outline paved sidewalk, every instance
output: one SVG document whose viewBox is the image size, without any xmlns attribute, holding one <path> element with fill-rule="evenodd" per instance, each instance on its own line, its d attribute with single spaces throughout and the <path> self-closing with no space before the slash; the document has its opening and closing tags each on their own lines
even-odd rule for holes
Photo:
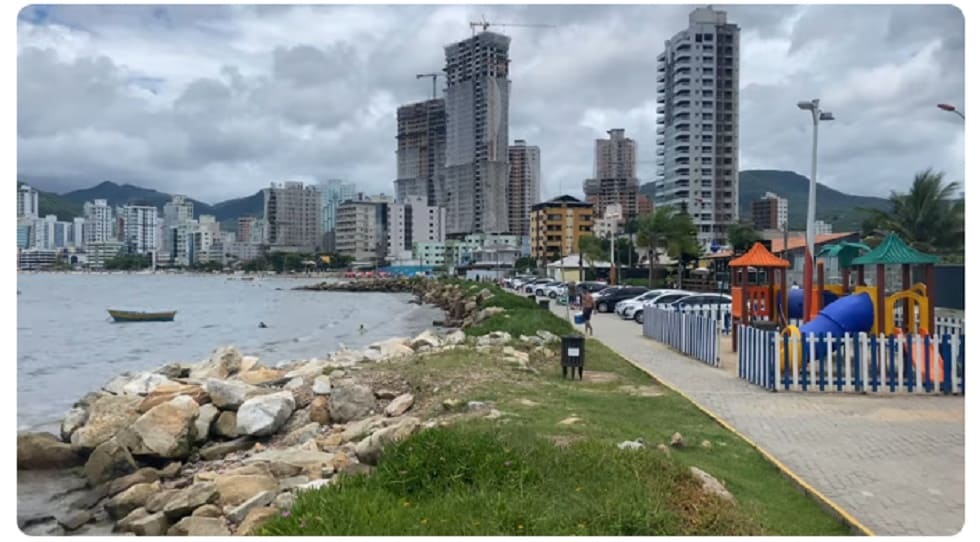
<svg viewBox="0 0 980 542">
<path fill-rule="evenodd" d="M 709 409 L 774 456 L 796 474 L 878 535 L 954 535 L 964 524 L 964 402 L 962 397 L 924 396 L 881 397 L 844 394 L 769 392 L 739 379 L 730 372 L 705 365 L 642 336 L 642 326 L 609 313 L 593 315 L 594 337 Z M 562 318 L 566 316 L 565 307 L 551 309 Z"/>
</svg>

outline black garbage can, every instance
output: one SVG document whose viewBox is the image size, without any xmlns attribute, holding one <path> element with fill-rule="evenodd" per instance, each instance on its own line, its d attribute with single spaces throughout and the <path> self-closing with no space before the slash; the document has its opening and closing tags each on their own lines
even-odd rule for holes
<svg viewBox="0 0 980 542">
<path fill-rule="evenodd" d="M 561 363 L 563 379 L 566 377 L 567 369 L 571 367 L 571 376 L 573 380 L 575 376 L 575 368 L 578 368 L 579 378 L 583 378 L 585 355 L 585 337 L 580 335 L 570 335 L 561 337 Z"/>
<path fill-rule="evenodd" d="M 532 301 L 536 300 L 536 295 L 532 293 L 532 294 L 527 295 L 526 297 Z"/>
<path fill-rule="evenodd" d="M 538 303 L 539 307 L 546 310 L 550 310 L 550 302 L 547 298 L 543 300 L 539 300 Z"/>
</svg>

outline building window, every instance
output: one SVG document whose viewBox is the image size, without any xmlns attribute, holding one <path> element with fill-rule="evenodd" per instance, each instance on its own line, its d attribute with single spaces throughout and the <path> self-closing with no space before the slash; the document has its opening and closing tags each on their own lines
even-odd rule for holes
<svg viewBox="0 0 980 542">
<path fill-rule="evenodd" d="M 706 34 L 702 37 L 705 42 L 709 42 L 714 41 L 714 35 L 712 34 Z"/>
</svg>

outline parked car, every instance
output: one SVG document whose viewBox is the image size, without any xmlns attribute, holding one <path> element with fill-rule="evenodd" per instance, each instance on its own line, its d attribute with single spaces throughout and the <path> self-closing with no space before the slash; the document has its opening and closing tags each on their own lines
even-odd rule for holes
<svg viewBox="0 0 980 542">
<path fill-rule="evenodd" d="M 621 301 L 616 304 L 614 312 L 618 315 L 625 319 L 633 319 L 636 311 L 642 308 L 645 302 L 650 301 L 665 294 L 676 293 L 691 294 L 683 290 L 663 289 L 654 289 L 646 292 L 636 297 Z"/>
<path fill-rule="evenodd" d="M 681 299 L 694 295 L 694 292 L 682 291 L 672 291 L 644 302 L 642 306 L 635 310 L 633 314 L 633 318 L 637 323 L 642 324 L 644 320 L 644 309 L 647 307 L 669 305 Z"/>
<path fill-rule="evenodd" d="M 538 285 L 553 281 L 549 278 L 538 278 L 527 282 L 523 284 L 521 289 L 525 293 L 530 294 L 535 293 L 535 289 Z"/>
<path fill-rule="evenodd" d="M 584 281 L 576 284 L 576 288 L 581 289 L 585 289 L 589 291 L 594 294 L 603 290 L 604 289 L 609 287 L 607 283 L 602 281 Z"/>
<path fill-rule="evenodd" d="M 546 296 L 550 290 L 550 288 L 562 285 L 564 283 L 557 281 L 550 281 L 543 283 L 537 284 L 534 289 L 535 295 L 540 296 Z"/>
<path fill-rule="evenodd" d="M 513 289 L 518 290 L 527 283 L 539 277 L 531 275 L 520 275 L 511 279 L 510 286 Z"/>
<path fill-rule="evenodd" d="M 594 296 L 596 311 L 601 313 L 604 312 L 612 312 L 616 304 L 620 301 L 636 297 L 648 291 L 646 287 L 625 286 L 623 287 L 616 287 L 603 290 Z"/>
<path fill-rule="evenodd" d="M 555 299 L 562 296 L 566 296 L 570 288 L 574 290 L 574 283 L 569 283 L 560 282 L 544 287 L 545 295 L 551 299 Z"/>
</svg>

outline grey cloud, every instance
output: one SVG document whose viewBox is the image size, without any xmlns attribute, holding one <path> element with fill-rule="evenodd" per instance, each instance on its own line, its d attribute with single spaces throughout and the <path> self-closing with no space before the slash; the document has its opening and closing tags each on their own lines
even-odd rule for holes
<svg viewBox="0 0 980 542">
<path fill-rule="evenodd" d="M 512 37 L 510 136 L 542 147 L 543 196 L 580 192 L 582 180 L 591 175 L 594 140 L 611 127 L 624 127 L 640 146 L 640 177 L 651 181 L 655 170 L 656 57 L 667 38 L 686 26 L 691 5 L 490 6 L 60 6 L 49 9 L 46 24 L 22 14 L 19 24 L 23 43 L 18 54 L 18 171 L 25 176 L 50 178 L 60 190 L 89 186 L 105 178 L 190 194 L 206 201 L 246 195 L 274 180 L 348 178 L 366 192 L 390 191 L 395 172 L 395 110 L 398 105 L 430 97 L 430 80 L 416 81 L 415 73 L 442 71 L 445 45 L 471 35 L 467 22 L 484 16 L 490 22 L 551 24 L 554 28 L 497 28 Z M 821 128 L 820 180 L 848 192 L 882 195 L 908 184 L 915 170 L 933 166 L 958 179 L 963 175 L 962 122 L 935 109 L 935 102 L 964 103 L 964 27 L 958 10 L 945 6 L 733 6 L 724 7 L 742 32 L 742 57 L 741 166 L 809 171 L 810 123 L 795 101 L 819 96 L 840 119 Z"/>
</svg>

